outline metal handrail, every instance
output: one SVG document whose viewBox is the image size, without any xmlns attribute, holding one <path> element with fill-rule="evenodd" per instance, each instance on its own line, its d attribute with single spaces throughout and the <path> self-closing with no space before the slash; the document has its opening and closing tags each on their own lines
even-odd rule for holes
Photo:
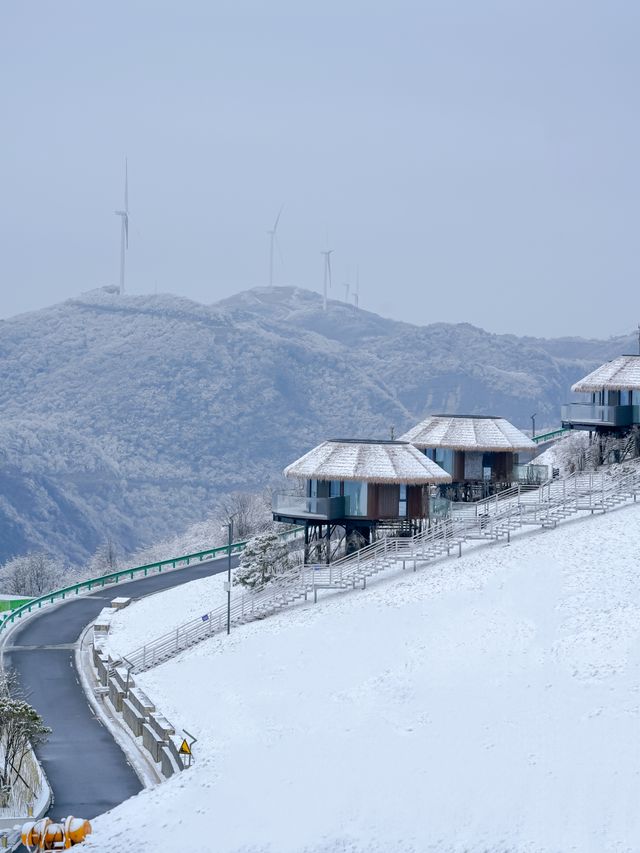
<svg viewBox="0 0 640 853">
<path fill-rule="evenodd" d="M 108 574 L 88 579 L 54 591 L 33 599 L 12 611 L 0 623 L 0 632 L 9 624 L 36 609 L 59 600 L 63 600 L 73 595 L 79 595 L 81 591 L 90 591 L 95 588 L 103 588 L 108 584 L 115 584 L 124 579 L 133 580 L 135 576 L 141 574 L 145 577 L 151 572 L 161 573 L 165 568 L 177 569 L 180 565 L 187 566 L 196 561 L 201 562 L 207 559 L 214 559 L 231 551 L 231 554 L 242 552 L 249 540 L 233 542 L 230 549 L 228 544 L 198 552 L 116 571 Z M 294 538 L 305 528 L 297 527 L 279 534 L 282 539 Z"/>
<path fill-rule="evenodd" d="M 625 500 L 640 493 L 640 473 L 628 472 L 614 475 L 579 473 L 547 482 L 536 488 L 514 487 L 506 492 L 478 502 L 487 510 L 473 517 L 448 518 L 443 525 L 435 526 L 412 537 L 383 539 L 328 565 L 307 565 L 293 568 L 276 577 L 267 587 L 255 592 L 245 592 L 235 598 L 231 608 L 231 624 L 262 617 L 313 592 L 314 598 L 319 587 L 339 588 L 362 581 L 395 562 L 411 560 L 417 565 L 450 553 L 453 546 L 459 546 L 470 537 L 477 536 L 488 539 L 510 534 L 511 529 L 527 523 L 554 525 L 568 514 L 584 510 L 605 511 L 615 497 Z M 225 629 L 227 617 L 226 606 L 222 606 L 182 625 L 146 644 L 127 656 L 139 668 L 148 669 L 199 641 Z"/>
<path fill-rule="evenodd" d="M 561 427 L 554 430 L 541 434 L 532 437 L 532 441 L 537 444 L 542 443 L 553 438 L 559 437 L 570 431 L 570 428 Z"/>
</svg>

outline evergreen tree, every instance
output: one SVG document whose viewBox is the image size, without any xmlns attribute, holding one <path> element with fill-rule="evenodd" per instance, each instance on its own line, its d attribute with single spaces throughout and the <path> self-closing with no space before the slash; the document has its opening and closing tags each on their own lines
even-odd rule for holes
<svg viewBox="0 0 640 853">
<path fill-rule="evenodd" d="M 19 779 L 23 779 L 23 762 L 31 747 L 35 747 L 44 740 L 51 730 L 44 725 L 42 718 L 30 704 L 19 696 L 12 696 L 10 691 L 16 688 L 17 681 L 13 672 L 0 675 L 0 803 L 7 805 L 14 783 Z"/>
<path fill-rule="evenodd" d="M 274 532 L 265 532 L 253 537 L 247 544 L 240 557 L 240 564 L 235 573 L 234 583 L 252 590 L 261 589 L 275 577 L 285 571 L 289 564 L 289 556 L 287 547 Z"/>
</svg>

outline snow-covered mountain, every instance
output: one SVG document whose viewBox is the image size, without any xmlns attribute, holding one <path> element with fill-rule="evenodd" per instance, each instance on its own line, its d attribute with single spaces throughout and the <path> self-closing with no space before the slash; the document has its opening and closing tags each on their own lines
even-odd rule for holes
<svg viewBox="0 0 640 853">
<path fill-rule="evenodd" d="M 388 436 L 392 425 L 398 435 L 428 411 L 499 413 L 526 427 L 534 410 L 538 425 L 559 423 L 559 409 L 571 382 L 605 359 L 629 349 L 630 341 L 542 340 L 490 334 L 468 324 L 410 325 L 389 320 L 340 302 L 331 302 L 325 314 L 318 294 L 294 288 L 253 289 L 208 307 L 174 296 L 121 296 L 108 290 L 95 291 L 57 305 L 0 322 L 0 561 L 33 548 L 43 549 L 71 561 L 82 561 L 108 536 L 127 550 L 179 530 L 206 515 L 219 496 L 236 489 L 256 490 L 278 477 L 284 465 L 322 439 L 337 436 Z"/>
</svg>

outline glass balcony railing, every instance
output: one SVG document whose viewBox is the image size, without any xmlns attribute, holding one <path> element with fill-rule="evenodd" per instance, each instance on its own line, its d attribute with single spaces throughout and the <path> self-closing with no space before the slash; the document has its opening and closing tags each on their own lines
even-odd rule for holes
<svg viewBox="0 0 640 853">
<path fill-rule="evenodd" d="M 515 464 L 513 470 L 513 478 L 515 482 L 523 484 L 540 484 L 549 480 L 549 466 L 537 464 Z"/>
<path fill-rule="evenodd" d="M 432 521 L 447 518 L 450 513 L 451 501 L 445 498 L 433 496 L 429 498 L 429 516 Z"/>
<path fill-rule="evenodd" d="M 588 403 L 573 403 L 562 406 L 561 417 L 563 423 L 599 426 L 618 427 L 630 426 L 634 423 L 638 423 L 638 417 L 640 413 L 640 406 L 626 405 L 622 406 L 608 405 L 596 405 Z"/>
<path fill-rule="evenodd" d="M 348 515 L 350 498 L 337 496 L 331 497 L 310 497 L 294 493 L 278 492 L 273 495 L 273 512 L 277 515 L 294 519 L 315 518 L 325 520 L 344 518 Z"/>
</svg>

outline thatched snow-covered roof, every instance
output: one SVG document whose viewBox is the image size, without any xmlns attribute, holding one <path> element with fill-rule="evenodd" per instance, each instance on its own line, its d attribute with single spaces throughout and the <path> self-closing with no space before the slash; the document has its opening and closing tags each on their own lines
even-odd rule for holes
<svg viewBox="0 0 640 853">
<path fill-rule="evenodd" d="M 354 481 L 414 485 L 451 482 L 451 476 L 432 461 L 428 459 L 410 443 L 399 441 L 332 439 L 324 442 L 284 469 L 284 476 L 305 479 Z"/>
<path fill-rule="evenodd" d="M 437 448 L 465 451 L 488 452 L 515 452 L 535 449 L 535 443 L 522 432 L 505 419 L 498 417 L 450 415 L 432 415 L 401 436 L 401 440 L 408 441 L 420 449 Z"/>
<path fill-rule="evenodd" d="M 572 386 L 572 391 L 593 393 L 603 390 L 640 390 L 640 355 L 622 355 L 602 365 L 580 380 Z"/>
</svg>

